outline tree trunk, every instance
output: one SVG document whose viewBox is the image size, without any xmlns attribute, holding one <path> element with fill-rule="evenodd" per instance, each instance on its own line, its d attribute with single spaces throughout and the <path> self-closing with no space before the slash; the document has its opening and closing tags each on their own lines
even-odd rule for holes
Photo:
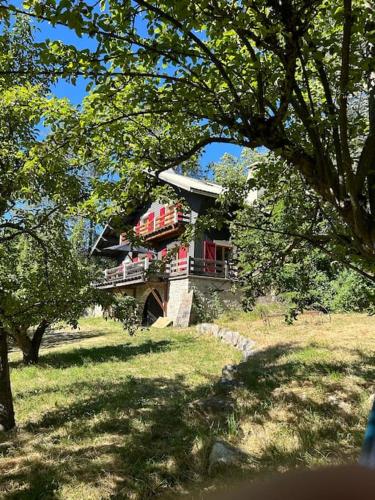
<svg viewBox="0 0 375 500">
<path fill-rule="evenodd" d="M 7 336 L 5 331 L 0 324 L 0 430 L 4 430 L 6 431 L 12 429 L 15 425 L 13 402 L 10 380 L 8 354 Z"/>
<path fill-rule="evenodd" d="M 46 330 L 50 324 L 46 320 L 42 320 L 35 331 L 33 336 L 30 342 L 29 348 L 27 351 L 23 351 L 23 360 L 24 364 L 28 365 L 33 364 L 37 364 L 39 360 L 39 351 L 42 339 L 44 334 Z"/>
</svg>

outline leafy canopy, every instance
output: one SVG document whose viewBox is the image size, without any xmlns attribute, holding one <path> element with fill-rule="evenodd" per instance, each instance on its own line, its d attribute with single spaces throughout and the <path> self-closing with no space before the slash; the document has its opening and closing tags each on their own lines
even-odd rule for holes
<svg viewBox="0 0 375 500">
<path fill-rule="evenodd" d="M 216 178 L 220 179 L 225 189 L 220 201 L 223 207 L 232 207 L 230 215 L 231 233 L 236 249 L 240 282 L 245 293 L 247 307 L 252 307 L 257 297 L 272 294 L 288 306 L 289 320 L 306 307 L 314 307 L 324 311 L 374 310 L 375 296 L 371 289 L 371 281 L 365 272 L 339 251 L 342 243 L 337 235 L 335 213 L 328 203 L 322 204 L 314 192 L 308 189 L 303 178 L 297 174 L 290 175 L 286 163 L 277 159 L 273 154 L 258 155 L 256 163 L 245 154 L 239 159 L 225 155 L 220 163 L 215 165 Z M 246 202 L 240 204 L 234 200 L 244 199 L 245 192 L 249 193 Z M 218 209 L 212 218 L 218 218 L 224 210 Z M 248 181 L 246 174 L 250 166 L 251 176 Z M 272 163 L 272 176 L 268 167 Z"/>
<path fill-rule="evenodd" d="M 375 255 L 375 123 L 374 52 L 375 32 L 373 3 L 365 0 L 261 0 L 244 2 L 223 0 L 124 0 L 110 0 L 92 5 L 81 0 L 27 0 L 23 8 L 30 16 L 72 29 L 79 35 L 97 39 L 95 50 L 81 49 L 56 41 L 48 41 L 44 47 L 44 60 L 54 66 L 54 73 L 74 80 L 80 73 L 92 79 L 93 91 L 86 104 L 85 136 L 92 138 L 96 154 L 92 154 L 88 145 L 82 146 L 82 130 L 75 128 L 80 152 L 104 170 L 108 163 L 127 187 L 142 186 L 148 182 L 142 174 L 147 168 L 159 170 L 180 164 L 192 158 L 208 144 L 218 142 L 237 144 L 249 148 L 264 146 L 288 163 L 289 172 L 300 172 L 311 188 L 333 208 L 342 223 L 341 235 L 351 259 L 360 259 L 372 274 Z M 9 5 L 3 9 L 4 14 L 22 9 Z M 116 191 L 116 182 L 110 188 Z"/>
</svg>

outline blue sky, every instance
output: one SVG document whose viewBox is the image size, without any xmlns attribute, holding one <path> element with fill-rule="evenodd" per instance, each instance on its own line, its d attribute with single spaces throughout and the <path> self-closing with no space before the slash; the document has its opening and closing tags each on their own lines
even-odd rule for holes
<svg viewBox="0 0 375 500">
<path fill-rule="evenodd" d="M 82 49 L 84 48 L 95 49 L 95 41 L 87 37 L 78 38 L 70 29 L 60 26 L 52 27 L 49 23 L 43 22 L 38 25 L 38 30 L 36 34 L 37 41 L 43 41 L 47 39 L 56 40 L 60 40 L 64 42 L 75 46 Z M 75 86 L 61 79 L 54 87 L 53 91 L 56 96 L 68 98 L 74 105 L 79 105 L 86 93 L 86 84 L 84 78 L 78 78 Z M 238 146 L 226 144 L 214 144 L 207 147 L 201 158 L 201 165 L 204 169 L 211 162 L 217 162 L 226 152 L 235 156 L 240 156 L 242 148 Z"/>
</svg>

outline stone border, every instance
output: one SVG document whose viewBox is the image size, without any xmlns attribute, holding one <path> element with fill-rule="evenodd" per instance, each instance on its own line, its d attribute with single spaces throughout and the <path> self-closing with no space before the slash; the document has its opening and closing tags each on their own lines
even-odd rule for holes
<svg viewBox="0 0 375 500">
<path fill-rule="evenodd" d="M 205 334 L 211 336 L 215 337 L 227 344 L 241 351 L 243 355 L 245 361 L 255 353 L 254 346 L 255 346 L 255 342 L 241 335 L 237 332 L 221 327 L 218 325 L 210 323 L 201 323 L 196 326 L 196 331 L 201 335 Z"/>
</svg>

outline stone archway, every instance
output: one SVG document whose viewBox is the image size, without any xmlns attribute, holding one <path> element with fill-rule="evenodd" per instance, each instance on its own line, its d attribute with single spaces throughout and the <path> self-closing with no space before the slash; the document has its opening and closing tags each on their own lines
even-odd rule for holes
<svg viewBox="0 0 375 500">
<path fill-rule="evenodd" d="M 144 326 L 148 326 L 152 324 L 156 321 L 159 316 L 164 316 L 163 302 L 162 298 L 160 294 L 156 289 L 152 289 L 146 299 L 143 310 L 142 319 L 142 323 Z"/>
</svg>

